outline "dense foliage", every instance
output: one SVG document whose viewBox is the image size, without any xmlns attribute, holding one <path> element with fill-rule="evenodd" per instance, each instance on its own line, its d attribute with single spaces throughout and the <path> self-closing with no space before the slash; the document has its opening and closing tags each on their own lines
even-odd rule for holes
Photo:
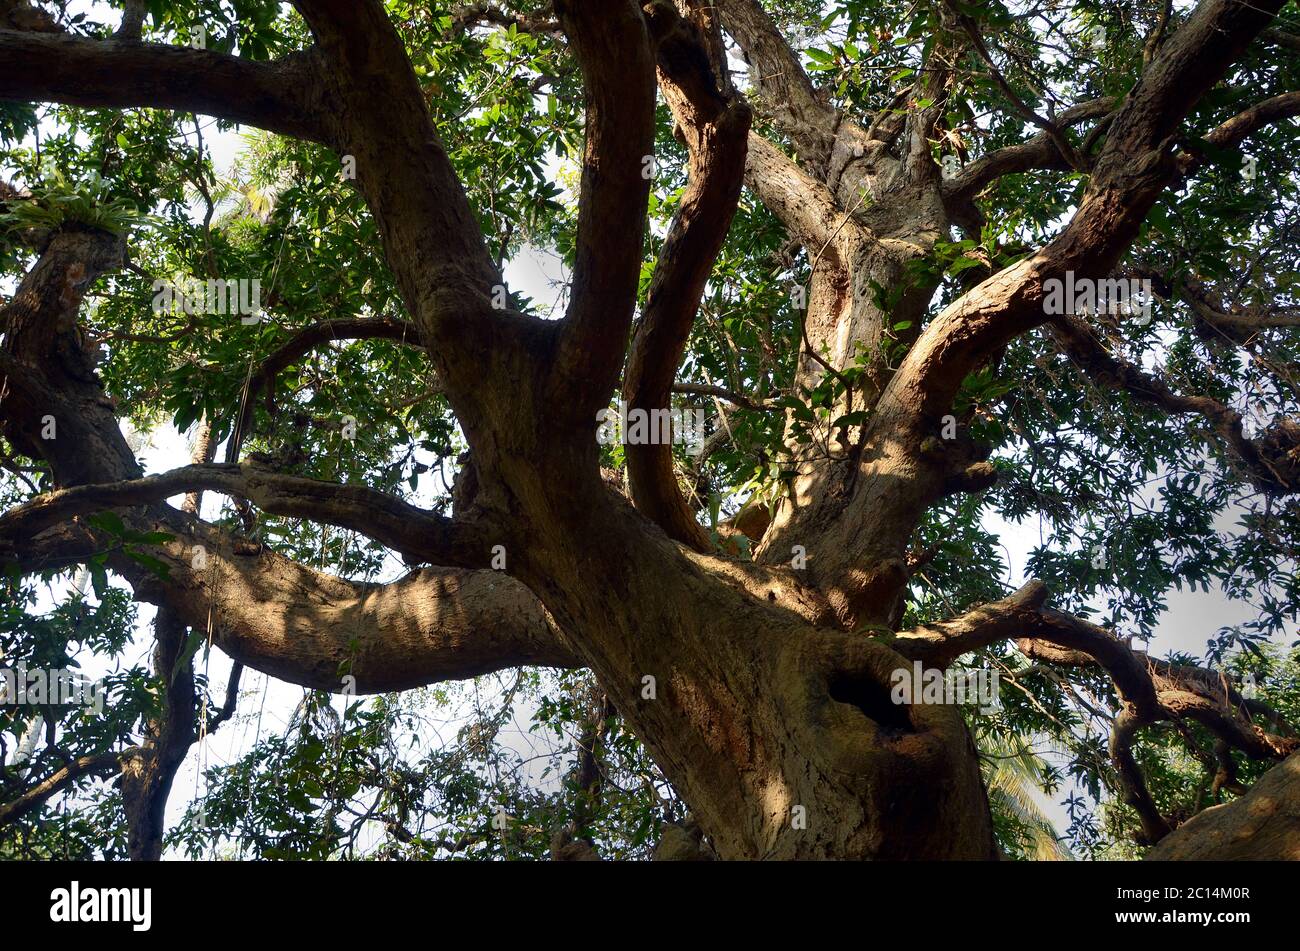
<svg viewBox="0 0 1300 951">
<path fill-rule="evenodd" d="M 369 211 L 333 153 L 314 145 L 179 112 L 3 105 L 0 177 L 14 187 L 0 217 L 0 260 L 7 292 L 37 259 L 43 233 L 80 226 L 128 234 L 131 266 L 97 283 L 80 318 L 118 413 L 138 432 L 195 434 L 206 419 L 219 446 L 230 438 L 248 382 L 261 362 L 302 328 L 341 317 L 407 317 Z M 1263 492 L 1198 418 L 1169 415 L 1089 378 L 1037 330 L 1014 341 L 992 367 L 967 379 L 957 408 L 993 446 L 999 482 L 983 494 L 953 496 L 930 513 L 919 535 L 904 627 L 949 617 L 1037 576 L 1060 604 L 1173 661 L 1219 666 L 1293 720 L 1298 716 L 1296 497 Z M 586 672 L 528 669 L 390 695 L 334 698 L 245 676 L 230 731 L 244 731 L 230 762 L 213 763 L 195 745 L 190 761 L 207 767 L 198 799 L 178 780 L 168 845 L 175 855 L 280 858 L 545 858 L 561 830 L 591 840 L 604 857 L 649 857 L 664 821 L 688 823 L 690 813 Z M 1235 338 L 1208 324 L 1173 289 L 1191 282 L 1212 288 L 1225 309 L 1300 307 L 1295 119 L 1268 127 L 1242 150 L 1210 151 L 1206 167 L 1162 197 L 1124 262 L 1135 274 L 1156 275 L 1155 319 L 1146 325 L 1101 316 L 1106 346 L 1132 364 L 1157 369 L 1175 390 L 1212 395 L 1244 413 L 1256 435 L 1299 411 L 1297 334 L 1283 322 Z M 554 317 L 566 291 L 523 276 L 536 260 L 557 275 L 572 270 L 583 112 L 581 79 L 558 33 L 466 21 L 439 3 L 387 2 L 492 253 L 504 264 L 514 307 Z M 856 371 L 829 376 L 814 390 L 794 385 L 802 324 L 796 297 L 819 250 L 793 244 L 774 215 L 746 191 L 709 285 L 677 380 L 730 392 L 732 398 L 682 397 L 726 421 L 701 458 L 679 449 L 678 466 L 700 520 L 714 528 L 744 507 L 772 506 L 790 489 L 784 439 L 812 443 L 861 422 L 861 413 L 831 417 Z M 292 473 L 380 489 L 446 511 L 465 442 L 424 354 L 396 339 L 332 340 L 289 363 L 258 402 L 242 449 Z M 1132 856 L 1136 818 L 1115 796 L 1106 740 L 1118 697 L 1104 672 L 1037 666 L 1008 645 L 965 657 L 962 666 L 1001 672 L 1000 708 L 966 711 L 983 758 L 1000 847 L 1016 859 Z M 104 710 L 6 705 L 0 713 L 3 802 L 70 761 L 137 743 L 170 684 L 149 668 L 150 616 L 102 561 L 2 583 L 0 635 L 6 666 L 83 667 L 107 685 Z M 1131 88 L 1163 1 L 958 4 L 980 24 L 1019 99 L 1041 112 Z M 866 123 L 921 66 L 939 22 L 931 3 L 781 0 L 767 4 L 828 101 Z M 1054 235 L 1079 198 L 1082 177 L 1070 171 L 1001 177 L 980 199 L 985 222 L 940 241 L 923 268 L 943 278 L 929 313 Z M 268 60 L 309 42 L 299 17 L 271 0 L 148 0 L 147 38 L 186 45 L 201 26 L 210 47 Z M 0 853 L 10 857 L 125 856 L 123 822 L 114 783 L 87 778 L 0 831 Z M 294 559 L 357 580 L 389 580 L 407 569 L 390 551 L 356 533 L 247 510 L 209 493 L 205 515 Z M 1248 785 L 1264 768 L 1232 752 L 1240 785 L 1209 788 L 1218 766 L 1212 737 L 1198 726 L 1159 725 L 1141 733 L 1134 751 L 1163 812 L 1185 816 Z M 963 165 L 1026 136 L 1026 125 L 978 59 L 967 58 L 946 104 L 934 153 Z M 1188 144 L 1255 101 L 1300 86 L 1300 55 L 1258 43 L 1190 118 Z M 157 281 L 186 277 L 260 277 L 264 320 L 151 308 Z M 662 105 L 642 292 L 686 183 L 686 154 Z M 1172 597 L 1189 590 L 1220 592 L 1244 621 L 1200 632 L 1200 655 L 1170 655 L 1160 620 Z M 42 466 L 0 443 L 0 497 L 6 509 L 49 488 Z M 189 642 L 205 722 L 219 717 L 226 671 L 197 629 Z M 103 3 L 61 22 L 79 35 L 110 35 L 121 11 Z M 879 357 L 895 366 L 914 338 L 900 322 L 882 354 L 861 353 L 858 374 Z M 117 543 L 147 561 L 149 541 L 122 529 Z M 543 21 L 543 4 L 509 3 L 508 9 Z M 263 726 L 267 693 L 284 715 Z M 1281 22 L 1300 30 L 1300 9 L 1290 4 Z M 614 445 L 604 463 L 617 473 L 623 460 Z M 238 143 L 228 166 L 213 154 Z"/>
</svg>

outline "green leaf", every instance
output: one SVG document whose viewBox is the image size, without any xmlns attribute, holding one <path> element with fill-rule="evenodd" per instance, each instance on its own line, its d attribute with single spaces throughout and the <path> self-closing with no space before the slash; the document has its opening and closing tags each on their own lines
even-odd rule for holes
<svg viewBox="0 0 1300 951">
<path fill-rule="evenodd" d="M 97 597 L 102 601 L 107 597 L 109 587 L 107 573 L 104 567 L 100 562 L 93 560 L 86 564 L 91 576 L 92 587 Z"/>
<path fill-rule="evenodd" d="M 168 683 L 174 683 L 179 673 L 192 659 L 205 641 L 205 632 L 197 628 L 192 628 L 182 652 L 178 654 L 170 673 Z"/>
<path fill-rule="evenodd" d="M 126 527 L 120 516 L 115 511 L 108 510 L 87 516 L 87 522 L 93 527 L 120 538 L 126 534 Z"/>
<path fill-rule="evenodd" d="M 165 580 L 170 578 L 171 567 L 156 557 L 134 549 L 125 549 L 124 554 L 149 570 L 161 579 Z"/>
</svg>

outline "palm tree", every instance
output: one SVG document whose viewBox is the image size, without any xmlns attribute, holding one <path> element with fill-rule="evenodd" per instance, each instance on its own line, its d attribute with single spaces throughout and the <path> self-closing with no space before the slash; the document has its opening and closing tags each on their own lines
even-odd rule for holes
<svg viewBox="0 0 1300 951">
<path fill-rule="evenodd" d="M 1029 841 L 1029 858 L 1041 861 L 1073 860 L 1074 856 L 1057 835 L 1051 821 L 1044 812 L 1035 792 L 1042 788 L 1046 762 L 1019 737 L 993 734 L 980 737 L 978 742 L 982 772 L 993 812 L 1012 816 L 1026 831 Z"/>
</svg>

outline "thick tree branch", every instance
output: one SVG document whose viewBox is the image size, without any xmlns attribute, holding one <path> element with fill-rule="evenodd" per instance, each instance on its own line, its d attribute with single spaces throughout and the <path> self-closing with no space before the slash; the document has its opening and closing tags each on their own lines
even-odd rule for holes
<svg viewBox="0 0 1300 951">
<path fill-rule="evenodd" d="M 955 203 L 969 200 L 990 183 L 1008 174 L 1041 169 L 1068 171 L 1071 167 L 1056 145 L 1052 137 L 1043 132 L 1019 144 L 1002 148 L 983 156 L 967 165 L 955 176 L 944 183 L 944 202 Z M 1056 119 L 1056 126 L 1061 129 L 1108 115 L 1115 107 L 1117 101 L 1108 97 L 1076 104 L 1063 111 Z"/>
<path fill-rule="evenodd" d="M 745 181 L 763 203 L 802 244 L 814 252 L 824 249 L 823 255 L 838 255 L 839 250 L 832 238 L 843 225 L 848 216 L 843 213 L 831 191 L 822 183 L 800 169 L 796 163 L 765 137 L 752 132 L 748 135 L 748 148 Z"/>
<path fill-rule="evenodd" d="M 1148 788 L 1145 777 L 1132 752 L 1133 744 L 1139 731 L 1155 718 L 1142 715 L 1132 708 L 1120 709 L 1113 722 L 1110 737 L 1110 753 L 1122 799 L 1137 813 L 1141 827 L 1141 844 L 1151 844 L 1159 841 L 1171 831 L 1171 824 L 1161 813 Z"/>
<path fill-rule="evenodd" d="M 589 418 L 605 404 L 621 370 L 634 309 L 641 262 L 647 206 L 654 169 L 655 66 L 646 23 L 637 5 L 629 0 L 613 0 L 597 5 L 585 5 L 563 0 L 555 6 L 583 73 L 586 104 L 586 135 L 580 191 L 572 299 L 563 322 L 552 385 L 556 387 L 560 405 Z"/>
<path fill-rule="evenodd" d="M 168 607 L 159 608 L 154 620 L 155 643 L 152 660 L 153 675 L 161 686 L 158 713 L 147 720 L 142 744 L 122 754 L 121 792 L 127 823 L 128 854 L 135 861 L 156 861 L 162 857 L 166 807 L 175 774 L 196 739 L 195 716 L 198 700 L 192 655 L 186 652 L 191 630 Z M 209 419 L 202 422 L 191 459 L 194 464 L 211 463 L 216 447 Z M 236 662 L 231 671 L 223 714 L 233 715 L 242 666 Z M 182 511 L 196 517 L 201 510 L 202 492 L 190 491 L 183 500 Z M 220 720 L 207 725 L 209 734 L 220 725 Z"/>
<path fill-rule="evenodd" d="M 1075 616 L 1045 606 L 1047 589 L 1035 580 L 1002 601 L 984 605 L 951 620 L 923 626 L 896 636 L 891 645 L 905 656 L 944 668 L 962 654 L 1015 637 L 1020 651 L 1033 660 L 1049 664 L 1098 665 L 1106 671 L 1114 683 L 1122 704 L 1112 728 L 1111 753 L 1125 801 L 1138 812 L 1147 842 L 1156 842 L 1172 828 L 1156 807 L 1130 749 L 1137 730 L 1160 720 L 1197 720 L 1227 744 L 1257 759 L 1282 758 L 1300 748 L 1300 737 L 1275 735 L 1249 719 L 1252 712 L 1260 712 L 1213 671 L 1156 660 L 1136 651 L 1104 629 Z"/>
<path fill-rule="evenodd" d="M 165 580 L 124 557 L 112 557 L 109 564 L 131 580 L 139 598 L 171 607 L 189 626 L 214 625 L 214 643 L 235 660 L 288 682 L 317 689 L 363 693 L 395 691 L 522 666 L 580 666 L 565 639 L 530 590 L 502 573 L 426 567 L 388 584 L 352 582 L 307 568 L 264 549 L 254 555 L 214 527 L 162 512 L 163 519 L 131 521 L 131 526 L 175 533 L 177 540 L 150 550 L 170 568 Z M 205 550 L 205 568 L 194 567 L 195 545 Z"/>
<path fill-rule="evenodd" d="M 1145 857 L 1149 860 L 1168 861 L 1300 860 L 1300 753 L 1295 753 L 1265 774 L 1241 798 L 1205 810 L 1194 816 L 1159 842 Z"/>
<path fill-rule="evenodd" d="M 207 489 L 249 500 L 271 514 L 305 518 L 357 531 L 403 554 L 410 562 L 423 561 L 458 567 L 486 567 L 491 559 L 488 539 L 471 526 L 424 511 L 397 498 L 365 486 L 340 484 L 289 475 L 246 463 L 192 465 L 135 480 L 112 483 L 82 485 L 47 493 L 0 515 L 0 544 L 20 548 L 22 539 L 33 536 L 62 521 L 110 508 L 124 508 L 146 505 L 179 493 Z"/>
<path fill-rule="evenodd" d="M 482 381 L 486 374 L 509 379 L 530 371 L 544 345 L 538 338 L 550 332 L 540 323 L 492 305 L 501 279 L 464 189 L 435 130 L 424 95 L 401 40 L 379 0 L 299 0 L 295 5 L 311 29 L 324 64 L 322 71 L 333 104 L 329 143 L 338 153 L 355 158 L 356 182 L 379 226 L 388 263 L 461 422 L 473 443 L 484 423 Z"/>
<path fill-rule="evenodd" d="M 0 805 L 0 826 L 16 821 L 39 807 L 52 796 L 64 790 L 77 781 L 88 776 L 108 776 L 118 771 L 120 754 L 110 752 L 80 757 L 58 770 L 42 781 L 35 784 L 11 801 Z"/>
<path fill-rule="evenodd" d="M 148 13 L 146 0 L 125 0 L 122 19 L 118 29 L 114 34 L 114 39 L 133 42 L 141 41 L 144 20 Z"/>
<path fill-rule="evenodd" d="M 817 92 L 799 60 L 771 18 L 757 0 L 717 0 L 716 6 L 721 15 L 723 27 L 739 44 L 749 65 L 752 94 L 758 98 L 760 113 L 771 118 L 796 144 L 802 156 L 817 162 L 827 159 L 833 140 L 837 117 L 835 111 Z"/>
<path fill-rule="evenodd" d="M 490 3 L 478 2 L 453 8 L 450 14 L 454 28 L 461 30 L 480 24 L 489 24 L 500 27 L 514 27 L 519 33 L 562 35 L 560 24 L 555 20 L 538 15 L 534 16 L 522 13 L 506 11 Z"/>
<path fill-rule="evenodd" d="M 251 431 L 257 398 L 264 393 L 269 409 L 273 406 L 276 379 L 279 373 L 322 343 L 344 339 L 387 339 L 419 346 L 419 331 L 413 324 L 396 318 L 383 317 L 361 318 L 328 319 L 300 330 L 269 354 L 252 374 L 242 396 L 239 414 L 229 447 L 228 462 L 236 461 L 244 441 Z"/>
<path fill-rule="evenodd" d="M 500 572 L 428 568 L 388 585 L 355 583 L 310 569 L 163 504 L 124 514 L 128 531 L 171 535 L 148 551 L 166 566 L 166 576 L 128 557 L 116 539 L 65 524 L 17 542 L 15 561 L 29 566 L 34 557 L 61 559 L 108 550 L 110 566 L 133 584 L 137 597 L 170 609 L 179 623 L 205 629 L 212 622 L 214 642 L 236 660 L 291 682 L 333 691 L 349 688 L 341 676 L 351 672 L 358 691 L 399 689 L 526 664 L 575 665 L 573 653 L 534 595 Z M 26 451 L 49 461 L 58 486 L 88 486 L 83 493 L 94 496 L 96 483 L 128 483 L 126 492 L 137 491 L 142 476 L 78 337 L 77 306 L 95 278 L 122 261 L 121 240 L 101 231 L 57 233 L 0 316 L 5 335 L 0 354 L 0 416 L 7 434 L 21 436 Z M 272 475 L 303 495 L 285 500 L 291 507 L 327 508 L 338 501 L 339 487 Z M 239 466 L 201 468 L 218 474 L 212 487 L 272 492 L 246 484 L 245 471 Z M 398 536 L 410 530 L 400 523 L 411 514 L 399 504 L 376 517 Z M 41 439 L 43 416 L 58 420 L 57 438 Z M 173 491 L 214 482 L 207 478 L 179 481 Z"/>
<path fill-rule="evenodd" d="M 1015 337 L 1047 321 L 1045 281 L 1068 273 L 1093 280 L 1109 273 L 1135 237 L 1146 214 L 1179 170 L 1172 149 L 1182 119 L 1268 22 L 1282 1 L 1204 0 L 1188 21 L 1169 39 L 1116 114 L 1078 210 L 1061 234 L 1040 251 L 987 279 L 947 307 L 926 326 L 888 382 L 868 424 L 853 492 L 819 545 L 822 550 L 817 571 L 822 584 L 848 620 L 873 615 L 888 623 L 888 608 L 905 582 L 904 556 L 912 532 L 930 505 L 952 491 L 987 487 L 991 471 L 959 441 L 940 439 L 944 420 L 964 379 Z"/>
<path fill-rule="evenodd" d="M 169 533 L 173 539 L 144 549 L 167 567 L 165 576 L 123 554 L 111 541 L 77 529 L 86 553 L 109 552 L 109 566 L 132 583 L 137 598 L 170 609 L 180 623 L 206 630 L 211 623 L 215 645 L 235 660 L 290 683 L 326 691 L 387 692 L 530 665 L 572 667 L 582 665 L 561 632 L 529 589 L 500 571 L 426 567 L 388 584 L 354 582 L 308 568 L 165 505 L 144 515 L 128 514 L 125 518 L 129 531 Z"/>
<path fill-rule="evenodd" d="M 312 52 L 296 53 L 272 63 L 251 61 L 213 51 L 135 41 L 130 39 L 98 40 L 67 35 L 0 29 L 0 99 L 60 103 L 89 107 L 170 109 L 213 116 L 299 138 L 325 141 L 323 118 L 330 105 L 323 99 L 318 60 Z"/>
<path fill-rule="evenodd" d="M 935 666 L 946 667 L 964 653 L 1011 638 L 1034 638 L 1044 640 L 1056 647 L 1081 653 L 1104 667 L 1113 679 L 1120 694 L 1147 716 L 1157 713 L 1155 690 L 1144 664 L 1126 645 L 1101 628 L 1044 606 L 1049 592 L 1041 582 L 1031 581 L 1006 599 L 980 606 L 951 620 L 923 626 L 899 634 L 891 645 L 901 653 Z"/>
<path fill-rule="evenodd" d="M 154 623 L 155 643 L 153 655 L 153 673 L 162 686 L 159 713 L 147 720 L 144 742 L 121 755 L 121 789 L 127 824 L 128 853 L 133 860 L 157 861 L 162 855 L 166 805 L 175 774 L 196 738 L 194 721 L 197 698 L 192 659 L 184 655 L 190 628 L 179 621 L 168 608 L 158 610 Z"/>
<path fill-rule="evenodd" d="M 1230 148 L 1240 145 L 1245 139 L 1266 126 L 1300 115 L 1300 90 L 1277 95 L 1253 105 L 1220 125 L 1205 138 L 1209 143 L 1220 148 Z M 1189 174 L 1201 164 L 1202 159 L 1194 154 L 1184 153 L 1178 157 L 1180 174 Z"/>
<path fill-rule="evenodd" d="M 1300 469 L 1291 456 L 1300 445 L 1300 426 L 1286 419 L 1259 439 L 1250 439 L 1244 434 L 1242 416 L 1237 411 L 1210 397 L 1174 393 L 1164 381 L 1111 354 L 1088 324 L 1078 318 L 1066 316 L 1054 320 L 1049 326 L 1055 342 L 1088 377 L 1098 384 L 1123 390 L 1142 402 L 1175 414 L 1195 413 L 1204 417 L 1244 467 L 1252 483 L 1264 491 L 1282 493 L 1300 492 Z"/>
<path fill-rule="evenodd" d="M 46 458 L 53 464 L 60 485 L 135 478 L 142 473 L 118 428 L 115 413 L 94 375 L 94 362 L 83 346 L 77 323 L 79 303 L 98 277 L 120 266 L 125 256 L 125 240 L 105 232 L 64 228 L 51 235 L 38 262 L 21 281 L 12 299 L 0 311 L 0 329 L 5 332 L 0 354 L 0 422 L 6 437 L 19 451 L 35 459 Z M 54 421 L 54 431 L 44 424 Z"/>
<path fill-rule="evenodd" d="M 890 386 L 893 392 L 881 401 L 881 418 L 892 417 L 893 405 L 907 404 L 909 414 L 933 422 L 946 411 L 963 378 L 1008 341 L 1048 318 L 1043 308 L 1044 280 L 1069 270 L 1080 276 L 1101 276 L 1110 270 L 1134 237 L 1152 204 L 1178 171 L 1170 151 L 1180 123 L 1203 94 L 1212 87 L 1281 5 L 1280 0 L 1249 3 L 1238 0 L 1203 0 L 1187 23 L 1167 43 L 1120 108 L 1078 211 L 1061 234 L 1039 253 L 990 278 L 944 310 L 923 333 Z"/>
<path fill-rule="evenodd" d="M 23 575 L 68 569 L 83 563 L 103 550 L 103 545 L 83 526 L 72 522 L 48 530 L 37 536 L 24 539 L 20 550 L 4 544 L 0 548 L 0 564 L 7 570 L 13 570 Z"/>
<path fill-rule="evenodd" d="M 689 149 L 689 182 L 671 226 L 652 279 L 644 311 L 634 331 L 624 379 L 623 397 L 630 408 L 649 412 L 668 409 L 674 376 L 691 333 L 702 292 L 733 218 L 742 188 L 750 114 L 747 104 L 737 96 L 724 96 L 715 82 L 701 33 L 668 3 L 646 6 L 657 47 L 659 82 Z M 669 443 L 627 444 L 625 451 L 631 496 L 636 507 L 675 539 L 699 551 L 710 551 L 713 544 L 688 507 L 678 486 Z"/>
</svg>

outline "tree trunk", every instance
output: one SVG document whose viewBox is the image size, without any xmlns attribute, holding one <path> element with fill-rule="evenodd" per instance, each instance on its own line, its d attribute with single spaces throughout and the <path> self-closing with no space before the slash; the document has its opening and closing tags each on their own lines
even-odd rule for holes
<svg viewBox="0 0 1300 951">
<path fill-rule="evenodd" d="M 166 683 L 165 714 L 122 769 L 133 856 L 158 857 L 167 787 L 194 733 L 192 671 L 175 668 L 190 627 L 220 612 L 214 637 L 232 656 L 296 683 L 329 689 L 392 690 L 526 664 L 586 665 L 689 806 L 721 858 L 996 858 L 990 809 L 972 739 L 955 705 L 892 702 L 892 674 L 924 655 L 941 667 L 965 652 L 1013 638 L 1042 639 L 1055 663 L 1095 663 L 1110 673 L 1132 726 L 1192 716 L 1255 756 L 1286 756 L 1298 741 L 1269 735 L 1239 717 L 1240 697 L 1208 680 L 1188 691 L 1107 631 L 1045 608 L 1042 586 L 895 637 L 908 580 L 907 547 L 928 511 L 947 494 L 988 487 L 993 473 L 979 446 L 944 431 L 964 378 L 994 361 L 1011 340 L 1045 323 L 1044 280 L 1058 274 L 1103 277 L 1120 261 L 1159 195 L 1202 158 L 1172 151 L 1179 124 L 1269 21 L 1283 0 L 1203 0 L 1119 104 L 1104 104 L 1106 136 L 1085 164 L 1056 126 L 945 181 L 932 155 L 947 92 L 970 48 L 945 14 L 920 76 L 862 129 L 829 105 L 760 5 L 744 0 L 681 4 L 713 41 L 702 45 L 672 3 L 556 2 L 556 15 L 583 76 L 587 118 L 570 306 L 560 322 L 493 306 L 501 276 L 436 129 L 401 37 L 378 0 L 297 0 L 313 37 L 310 49 L 268 65 L 210 51 L 9 31 L 0 40 L 0 95 L 115 108 L 140 105 L 202 112 L 319 142 L 350 158 L 414 327 L 469 444 L 474 470 L 450 520 L 361 486 L 327 484 L 241 465 L 188 467 L 178 478 L 247 498 L 266 511 L 352 527 L 428 567 L 387 585 L 360 584 L 314 571 L 162 504 L 176 478 L 143 479 L 78 337 L 77 309 L 90 282 L 125 262 L 125 242 L 104 233 L 61 228 L 4 312 L 5 437 L 25 455 L 48 460 L 59 489 L 5 514 L 0 553 L 30 563 L 97 550 L 89 527 L 55 531 L 61 520 L 117 505 L 132 528 L 172 534 L 156 551 L 172 572 L 163 580 L 118 556 L 109 564 L 131 580 L 138 597 L 161 603 L 155 669 Z M 652 404 L 669 391 L 708 271 L 734 209 L 745 141 L 744 178 L 807 253 L 811 275 L 798 382 L 811 388 L 866 356 L 865 378 L 831 403 L 830 419 L 859 408 L 871 414 L 809 451 L 792 441 L 793 488 L 749 563 L 708 552 L 674 505 L 636 509 L 603 481 L 593 429 L 623 373 L 637 300 L 659 81 L 692 153 L 692 197 L 674 225 L 651 285 L 666 321 L 648 329 L 636 369 Z M 956 224 L 972 225 L 975 193 L 1005 172 L 1066 165 L 1088 175 L 1077 213 L 1050 243 L 964 293 L 921 326 L 938 278 L 917 278 L 914 268 Z M 1186 823 L 1155 854 L 1231 853 L 1252 836 L 1274 854 L 1295 855 L 1294 756 L 1244 799 Z M 758 135 L 707 63 L 723 74 L 715 10 L 754 68 L 753 88 L 799 153 L 797 161 Z M 1218 127 L 1205 141 L 1222 150 L 1300 106 L 1284 93 Z M 1063 125 L 1101 116 L 1093 103 L 1062 112 Z M 910 346 L 895 363 L 879 352 L 894 337 Z M 485 571 L 499 545 L 507 550 L 506 574 Z M 191 567 L 197 545 L 211 553 L 210 574 Z M 640 472 L 673 475 L 660 456 Z M 796 545 L 807 552 L 806 571 L 790 563 Z M 1199 827 L 1213 844 L 1186 845 Z"/>
<path fill-rule="evenodd" d="M 1201 860 L 1205 861 L 1266 860 L 1300 860 L 1300 753 L 1295 753 L 1262 776 L 1246 794 L 1229 803 L 1212 807 L 1200 812 L 1160 841 L 1145 857 L 1150 860 Z"/>
<path fill-rule="evenodd" d="M 646 532 L 642 516 L 585 472 L 596 471 L 595 458 L 567 466 L 587 448 L 521 465 L 493 460 L 486 469 L 516 475 L 500 492 L 513 500 L 512 511 L 529 515 L 508 545 L 512 571 L 537 593 L 684 799 L 721 858 L 926 858 L 989 859 L 995 857 L 990 812 L 973 745 L 959 711 L 951 705 L 895 705 L 890 696 L 890 675 L 911 663 L 878 641 L 816 624 L 790 606 L 789 581 L 777 574 L 740 575 L 733 586 L 719 586 L 705 571 L 722 568 L 720 557 L 688 554 L 660 534 Z M 638 606 L 635 614 L 610 609 L 622 604 Z"/>
<path fill-rule="evenodd" d="M 161 858 L 165 827 L 165 814 L 169 793 L 176 773 L 196 738 L 193 726 L 196 700 L 192 663 L 188 660 L 177 668 L 177 661 L 184 650 L 189 629 L 168 608 L 161 608 L 155 622 L 156 646 L 154 656 L 154 671 L 163 683 L 162 713 L 149 724 L 147 740 L 122 760 L 121 790 L 128 831 L 128 855 L 134 861 L 156 861 Z"/>
</svg>

